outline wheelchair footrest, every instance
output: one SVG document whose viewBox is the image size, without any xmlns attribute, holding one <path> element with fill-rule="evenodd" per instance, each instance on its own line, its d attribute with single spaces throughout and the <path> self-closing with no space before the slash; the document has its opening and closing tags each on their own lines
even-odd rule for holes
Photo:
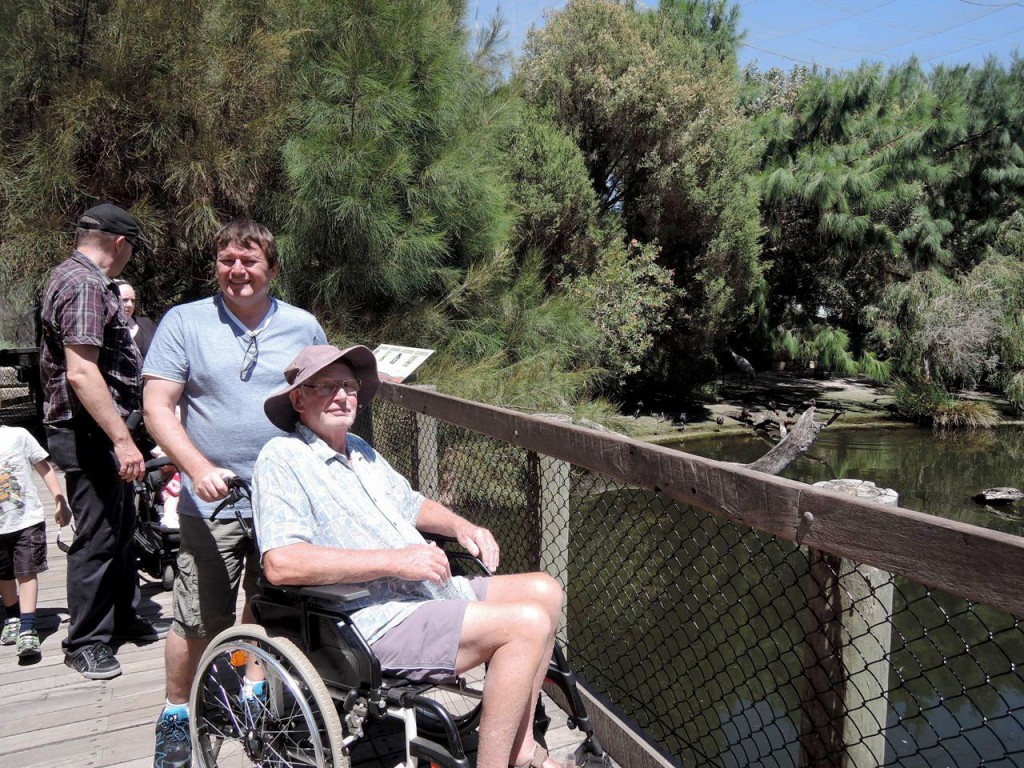
<svg viewBox="0 0 1024 768">
<path fill-rule="evenodd" d="M 471 768 L 467 755 L 457 759 L 447 750 L 436 742 L 429 741 L 417 736 L 410 741 L 409 747 L 410 753 L 413 757 L 427 759 L 433 764 L 450 768 Z"/>
</svg>

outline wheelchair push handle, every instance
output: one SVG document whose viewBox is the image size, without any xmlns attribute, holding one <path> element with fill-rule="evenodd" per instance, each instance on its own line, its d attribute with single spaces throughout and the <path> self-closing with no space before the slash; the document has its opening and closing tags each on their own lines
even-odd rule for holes
<svg viewBox="0 0 1024 768">
<path fill-rule="evenodd" d="M 145 469 L 147 472 L 164 467 L 165 466 L 174 465 L 174 461 L 170 457 L 164 456 L 148 459 L 145 463 Z"/>
<path fill-rule="evenodd" d="M 234 504 L 243 499 L 249 500 L 251 506 L 251 490 L 247 481 L 237 476 L 232 476 L 224 479 L 229 489 L 229 493 L 218 505 L 213 512 L 210 519 L 215 520 L 218 514 L 227 507 Z M 255 537 L 251 519 L 243 516 L 242 511 L 236 507 L 233 511 L 236 519 L 241 528 L 244 537 L 255 542 Z"/>
<path fill-rule="evenodd" d="M 227 477 L 225 482 L 229 490 L 229 492 L 217 506 L 211 516 L 211 520 L 215 519 L 226 507 L 231 506 L 244 499 L 251 501 L 251 490 L 249 485 L 243 478 L 236 476 Z"/>
</svg>

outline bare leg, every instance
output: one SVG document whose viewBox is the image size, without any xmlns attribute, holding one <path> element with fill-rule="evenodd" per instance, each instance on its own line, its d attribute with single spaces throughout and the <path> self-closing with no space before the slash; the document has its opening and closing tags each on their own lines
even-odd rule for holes
<svg viewBox="0 0 1024 768">
<path fill-rule="evenodd" d="M 4 606 L 13 606 L 18 600 L 18 594 L 15 580 L 0 580 L 0 598 Z"/>
<path fill-rule="evenodd" d="M 532 710 L 532 699 L 537 668 L 545 662 L 552 628 L 546 611 L 539 604 L 526 602 L 497 604 L 489 602 L 469 604 L 463 626 L 456 669 L 463 671 L 490 661 L 484 688 L 478 759 L 478 768 L 504 768 L 512 761 L 513 746 L 527 712 Z"/>
<path fill-rule="evenodd" d="M 546 640 L 542 658 L 534 675 L 531 696 L 516 732 L 510 752 L 509 765 L 520 765 L 528 762 L 532 759 L 536 745 L 533 735 L 533 725 L 534 705 L 538 698 L 553 650 L 555 633 L 560 622 L 564 596 L 560 584 L 554 579 L 542 572 L 516 575 L 493 577 L 489 584 L 486 597 L 486 603 L 504 604 L 528 600 L 541 606 L 547 612 L 552 630 Z"/>
<path fill-rule="evenodd" d="M 549 640 L 553 630 L 547 611 L 537 602 L 496 603 L 489 601 L 469 603 L 464 619 L 456 665 L 459 672 L 471 669 L 485 662 L 490 662 L 484 686 L 477 767 L 482 768 L 506 768 L 510 764 L 513 744 L 521 727 L 525 712 L 532 708 L 532 695 L 538 667 L 546 661 L 545 653 L 549 650 Z"/>
<path fill-rule="evenodd" d="M 22 613 L 32 613 L 36 612 L 38 591 L 38 580 L 35 574 L 28 576 L 21 576 L 17 577 L 19 595 L 17 595 Z"/>
<path fill-rule="evenodd" d="M 191 687 L 202 655 L 209 643 L 209 639 L 191 639 L 183 637 L 172 630 L 167 635 L 165 647 L 166 691 L 167 700 L 172 704 L 181 705 L 188 703 Z"/>
<path fill-rule="evenodd" d="M 246 668 L 245 675 L 247 679 L 253 683 L 265 680 L 265 673 L 262 667 L 254 659 L 250 658 L 246 662 Z M 241 618 L 242 622 L 247 624 L 256 623 L 256 618 L 250 607 L 250 595 L 246 592 L 246 599 Z"/>
</svg>

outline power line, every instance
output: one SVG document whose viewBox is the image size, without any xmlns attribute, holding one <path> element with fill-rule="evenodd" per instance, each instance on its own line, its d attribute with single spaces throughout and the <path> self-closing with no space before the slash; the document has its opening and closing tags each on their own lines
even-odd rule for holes
<svg viewBox="0 0 1024 768">
<path fill-rule="evenodd" d="M 959 0 L 960 2 L 971 5 L 994 8 L 1002 8 L 1014 6 L 1024 7 L 1024 3 L 1018 2 L 990 3 L 978 2 L 974 0 Z"/>
<path fill-rule="evenodd" d="M 837 54 L 856 53 L 882 57 L 893 62 L 897 57 L 890 55 L 892 51 L 921 43 L 951 33 L 999 13 L 1007 10 L 1012 6 L 1024 7 L 1024 3 L 1016 1 L 995 3 L 972 0 L 960 0 L 960 2 L 977 6 L 986 10 L 970 14 L 971 18 L 952 23 L 940 29 L 921 34 L 921 29 L 891 23 L 874 15 L 878 10 L 895 4 L 895 0 L 875 4 L 860 10 L 836 7 L 825 0 L 811 0 L 815 5 L 843 14 L 837 18 L 792 31 L 784 31 L 744 43 L 742 47 L 801 64 L 815 65 L 828 69 L 841 68 L 850 57 L 844 57 L 835 67 L 829 67 L 797 55 L 756 44 L 792 38 L 806 42 L 832 51 Z M 836 44 L 806 36 L 806 33 L 840 25 L 855 18 L 860 18 L 874 25 L 878 25 L 901 31 L 917 33 L 898 42 L 864 50 Z M 929 57 L 923 61 L 929 62 L 994 43 L 1018 32 L 1018 30 L 982 38 L 969 34 L 957 34 L 961 41 L 973 41 L 968 45 Z M 747 1 L 740 6 L 748 6 L 753 4 Z M 794 7 L 789 3 L 785 10 L 790 10 Z"/>
</svg>

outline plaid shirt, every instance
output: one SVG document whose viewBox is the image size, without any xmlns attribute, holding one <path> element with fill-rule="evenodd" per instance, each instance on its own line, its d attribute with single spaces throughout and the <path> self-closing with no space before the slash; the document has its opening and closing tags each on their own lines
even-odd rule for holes
<svg viewBox="0 0 1024 768">
<path fill-rule="evenodd" d="M 76 250 L 70 257 L 55 268 L 44 292 L 42 312 L 42 339 L 40 349 L 41 377 L 45 395 L 44 423 L 53 424 L 70 420 L 85 410 L 68 381 L 65 348 L 68 344 L 99 347 L 98 366 L 115 405 L 123 417 L 141 407 L 141 360 L 130 333 L 117 286 L 87 257 Z"/>
</svg>

